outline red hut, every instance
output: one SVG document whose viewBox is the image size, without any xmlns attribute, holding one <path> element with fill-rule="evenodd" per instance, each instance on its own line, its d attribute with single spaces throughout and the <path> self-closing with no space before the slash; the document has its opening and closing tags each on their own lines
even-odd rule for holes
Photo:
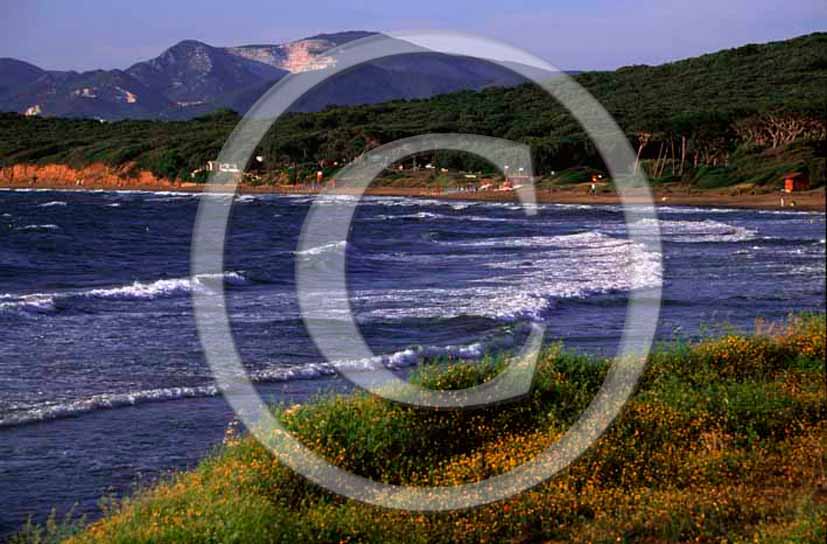
<svg viewBox="0 0 827 544">
<path fill-rule="evenodd" d="M 799 172 L 791 173 L 784 176 L 784 192 L 789 193 L 808 190 L 809 188 L 809 180 L 807 174 Z"/>
</svg>

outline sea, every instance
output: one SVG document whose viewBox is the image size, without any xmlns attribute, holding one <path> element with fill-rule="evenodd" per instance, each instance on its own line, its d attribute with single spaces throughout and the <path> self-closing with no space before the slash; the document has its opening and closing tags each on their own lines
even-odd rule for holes
<svg viewBox="0 0 827 544">
<path fill-rule="evenodd" d="M 100 500 L 127 495 L 172 471 L 191 467 L 220 444 L 233 413 L 217 389 L 200 344 L 193 315 L 192 293 L 211 296 L 223 283 L 234 340 L 249 375 L 266 401 L 293 403 L 351 388 L 318 351 L 306 329 L 297 302 L 295 268 L 302 261 L 321 267 L 343 253 L 346 259 L 349 303 L 360 332 L 383 363 L 401 375 L 432 357 L 474 359 L 518 346 L 528 323 L 544 323 L 547 342 L 563 341 L 570 350 L 613 356 L 625 326 L 629 292 L 664 286 L 656 342 L 691 339 L 728 330 L 752 331 L 756 319 L 781 320 L 791 312 L 825 311 L 825 214 L 804 212 L 658 207 L 663 259 L 648 246 L 629 241 L 622 207 L 542 204 L 532 217 L 516 204 L 365 196 L 359 201 L 347 241 L 298 250 L 299 233 L 314 197 L 301 195 L 246 195 L 234 197 L 222 276 L 190 276 L 190 254 L 193 225 L 202 196 L 175 192 L 6 190 L 0 192 L 0 539 L 18 529 L 28 516 L 41 523 L 51 511 L 98 517 Z M 329 199 L 325 206 L 353 205 L 345 200 Z"/>
</svg>

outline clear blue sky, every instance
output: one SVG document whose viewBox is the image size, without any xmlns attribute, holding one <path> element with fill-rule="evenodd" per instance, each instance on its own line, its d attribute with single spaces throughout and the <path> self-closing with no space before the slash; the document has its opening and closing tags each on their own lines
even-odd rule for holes
<svg viewBox="0 0 827 544">
<path fill-rule="evenodd" d="M 682 2 L 630 0 L 513 0 L 497 2 L 486 0 L 417 0 L 408 2 L 351 0 L 327 1 L 301 0 L 284 1 L 250 0 L 0 0 L 0 56 L 19 58 L 49 69 L 124 68 L 137 61 L 152 58 L 181 39 L 196 39 L 215 45 L 237 45 L 253 43 L 279 43 L 319 33 L 354 29 L 384 31 L 438 28 L 477 33 L 509 42 L 566 69 L 606 69 L 636 63 L 654 64 L 748 43 L 779 40 L 811 32 L 827 30 L 827 0 L 694 0 Z"/>
</svg>

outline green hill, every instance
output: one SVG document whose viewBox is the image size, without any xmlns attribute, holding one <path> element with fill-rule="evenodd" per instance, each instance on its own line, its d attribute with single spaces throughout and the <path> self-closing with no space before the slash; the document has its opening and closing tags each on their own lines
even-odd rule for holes
<svg viewBox="0 0 827 544">
<path fill-rule="evenodd" d="M 658 66 L 630 66 L 610 72 L 584 72 L 574 77 L 614 115 L 634 146 L 640 150 L 643 167 L 651 177 L 666 181 L 679 179 L 706 187 L 747 182 L 762 184 L 775 182 L 785 170 L 809 170 L 815 184 L 824 184 L 827 129 L 827 33 L 817 33 L 781 42 L 750 45 Z M 316 170 L 319 161 L 347 161 L 373 146 L 408 136 L 432 132 L 465 132 L 501 137 L 531 144 L 537 173 L 542 174 L 580 167 L 603 168 L 602 161 L 574 118 L 533 84 L 516 87 L 452 93 L 425 100 L 397 101 L 374 105 L 330 108 L 318 113 L 294 113 L 282 118 L 261 143 L 259 153 L 265 156 L 264 179 L 270 181 L 301 178 L 303 168 Z M 225 139 L 239 118 L 231 112 L 221 112 L 186 122 L 124 121 L 112 123 L 84 120 L 28 118 L 13 114 L 0 115 L 0 165 L 19 163 L 60 163 L 78 166 L 99 162 L 135 170 L 147 169 L 160 176 L 188 179 L 190 172 L 216 157 Z M 446 152 L 427 158 L 451 169 L 491 171 L 492 167 L 470 157 Z M 299 174 L 287 175 L 289 165 Z"/>
</svg>

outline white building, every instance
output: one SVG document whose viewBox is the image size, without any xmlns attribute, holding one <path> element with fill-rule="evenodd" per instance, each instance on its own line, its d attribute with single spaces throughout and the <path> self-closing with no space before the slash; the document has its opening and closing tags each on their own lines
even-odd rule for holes
<svg viewBox="0 0 827 544">
<path fill-rule="evenodd" d="M 240 169 L 236 163 L 220 163 L 217 161 L 208 161 L 206 167 L 206 171 L 211 172 L 240 173 Z"/>
</svg>

